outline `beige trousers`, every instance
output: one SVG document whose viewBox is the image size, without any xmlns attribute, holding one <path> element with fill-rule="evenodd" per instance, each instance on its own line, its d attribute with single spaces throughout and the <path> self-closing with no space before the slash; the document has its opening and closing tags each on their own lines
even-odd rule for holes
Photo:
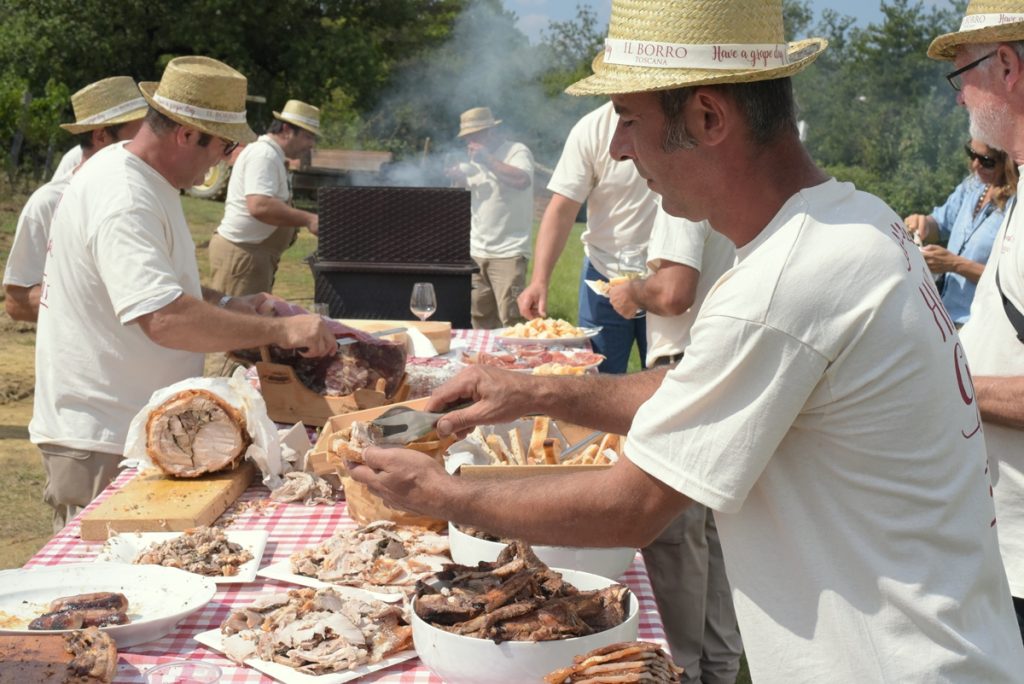
<svg viewBox="0 0 1024 684">
<path fill-rule="evenodd" d="M 693 684 L 734 684 L 739 670 L 742 647 L 713 513 L 703 505 L 694 503 L 664 530 L 654 542 L 642 550 L 674 661 L 685 669 L 681 682 Z"/>
<path fill-rule="evenodd" d="M 298 232 L 296 228 L 282 227 L 276 229 L 272 235 L 260 243 L 234 243 L 214 232 L 208 248 L 211 271 L 211 287 L 228 295 L 241 296 L 272 291 L 274 280 L 281 256 L 296 239 Z"/>
<path fill-rule="evenodd" d="M 525 287 L 527 258 L 522 256 L 503 258 L 473 258 L 479 267 L 479 272 L 473 274 L 472 281 L 471 314 L 473 329 L 494 329 L 508 326 L 523 320 L 519 313 L 516 299 Z"/>
<path fill-rule="evenodd" d="M 54 444 L 40 444 L 40 449 L 47 478 L 43 496 L 44 501 L 53 508 L 53 531 L 58 533 L 66 524 L 103 491 L 106 486 L 116 478 L 119 472 L 118 463 L 123 459 L 120 454 L 78 450 Z"/>
</svg>

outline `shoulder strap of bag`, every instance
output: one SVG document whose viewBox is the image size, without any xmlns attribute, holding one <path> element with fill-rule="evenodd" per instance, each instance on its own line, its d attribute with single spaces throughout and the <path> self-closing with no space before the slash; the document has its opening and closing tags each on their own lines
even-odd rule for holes
<svg viewBox="0 0 1024 684">
<path fill-rule="evenodd" d="M 1001 298 L 1004 310 L 1011 324 L 1017 332 L 1017 339 L 1024 344 L 1024 315 L 1015 306 L 1004 293 L 1000 281 L 998 264 L 995 277 L 997 288 Z"/>
</svg>

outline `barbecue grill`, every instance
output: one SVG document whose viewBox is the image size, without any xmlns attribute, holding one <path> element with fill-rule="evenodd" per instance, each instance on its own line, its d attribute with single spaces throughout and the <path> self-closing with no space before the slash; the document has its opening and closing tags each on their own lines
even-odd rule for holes
<svg viewBox="0 0 1024 684">
<path fill-rule="evenodd" d="M 464 189 L 412 187 L 333 187 L 319 189 L 319 238 L 317 251 L 309 261 L 315 284 L 315 300 L 328 304 L 329 316 L 337 318 L 412 319 L 408 301 L 415 282 L 433 282 L 439 305 L 434 318 L 452 322 L 453 327 L 470 328 L 470 298 L 473 274 L 478 268 L 469 255 L 470 233 L 470 193 Z"/>
</svg>

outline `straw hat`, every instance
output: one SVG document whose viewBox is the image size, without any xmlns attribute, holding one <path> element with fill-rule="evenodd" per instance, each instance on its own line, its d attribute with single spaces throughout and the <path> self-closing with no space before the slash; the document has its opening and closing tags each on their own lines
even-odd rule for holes
<svg viewBox="0 0 1024 684">
<path fill-rule="evenodd" d="M 280 120 L 299 127 L 317 136 L 320 136 L 320 111 L 318 108 L 295 99 L 286 102 L 281 112 L 273 112 L 273 116 Z"/>
<path fill-rule="evenodd" d="M 76 92 L 71 99 L 76 121 L 70 124 L 60 124 L 62 128 L 73 134 L 77 134 L 105 127 L 137 120 L 144 117 L 148 108 L 134 80 L 127 76 L 115 76 L 98 81 L 87 86 Z"/>
<path fill-rule="evenodd" d="M 566 91 L 573 95 L 604 95 L 662 90 L 680 87 L 719 83 L 739 83 L 782 78 L 801 71 L 818 57 L 828 44 L 824 38 L 814 38 L 787 44 L 784 38 L 781 0 L 742 2 L 735 0 L 613 0 L 605 52 L 596 57 L 592 65 L 594 74 L 570 86 Z"/>
<path fill-rule="evenodd" d="M 955 57 L 957 47 L 966 44 L 997 43 L 1024 40 L 1024 5 L 1018 0 L 970 0 L 965 15 L 958 31 L 937 37 L 931 44 L 928 51 L 928 56 L 934 59 L 952 61 Z"/>
<path fill-rule="evenodd" d="M 467 110 L 460 115 L 460 129 L 457 137 L 461 137 L 490 128 L 497 126 L 503 120 L 495 120 L 489 107 L 478 107 Z"/>
<path fill-rule="evenodd" d="M 215 59 L 199 56 L 189 56 L 174 58 L 168 63 L 159 83 L 145 82 L 139 84 L 139 88 L 150 106 L 178 123 L 227 140 L 247 143 L 255 141 L 256 136 L 247 124 L 245 104 L 247 80 L 240 72 Z"/>
</svg>

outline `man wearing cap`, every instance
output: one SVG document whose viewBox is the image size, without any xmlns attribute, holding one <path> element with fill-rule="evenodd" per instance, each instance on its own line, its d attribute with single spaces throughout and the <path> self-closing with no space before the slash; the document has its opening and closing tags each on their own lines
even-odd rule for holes
<svg viewBox="0 0 1024 684">
<path fill-rule="evenodd" d="M 563 251 L 581 207 L 587 201 L 586 228 L 580 238 L 584 246 L 585 258 L 580 277 L 578 300 L 578 325 L 601 328 L 591 340 L 595 351 L 606 356 L 599 368 L 600 372 L 625 373 L 635 340 L 642 360 L 647 350 L 646 317 L 623 317 L 613 309 L 608 298 L 590 289 L 586 280 L 609 280 L 619 275 L 618 252 L 626 246 L 644 247 L 647 243 L 657 208 L 656 197 L 632 164 L 623 164 L 611 158 L 607 150 L 619 118 L 609 102 L 581 118 L 571 130 L 548 186 L 552 196 L 541 220 L 536 242 L 530 283 L 518 298 L 519 311 L 525 318 L 547 317 L 547 293 L 556 262 Z"/>
<path fill-rule="evenodd" d="M 242 151 L 233 168 L 228 187 L 223 220 L 210 242 L 211 286 L 230 295 L 245 295 L 271 291 L 281 255 L 295 240 L 299 228 L 306 225 L 314 236 L 319 231 L 317 214 L 290 207 L 291 191 L 287 174 L 287 159 L 299 159 L 315 146 L 319 132 L 319 109 L 298 100 L 289 100 L 281 112 L 272 112 L 275 119 L 266 133 Z"/>
<path fill-rule="evenodd" d="M 35 191 L 26 203 L 19 218 L 14 239 L 4 272 L 5 309 L 12 319 L 33 322 L 37 320 L 42 279 L 52 218 L 63 193 L 71 179 L 72 168 L 67 174 L 56 177 Z M 117 76 L 101 80 L 83 88 L 72 96 L 72 105 L 76 119 L 75 123 L 60 126 L 78 138 L 81 153 L 76 167 L 100 150 L 115 142 L 131 139 L 140 128 L 147 109 L 147 105 L 134 81 L 128 76 Z"/>
<path fill-rule="evenodd" d="M 194 185 L 239 142 L 255 139 L 245 120 L 246 78 L 227 65 L 207 57 L 182 57 L 170 60 L 159 83 L 142 83 L 139 87 L 150 109 L 132 142 L 112 145 L 78 171 L 64 194 L 53 221 L 41 297 L 37 341 L 34 413 L 29 426 L 31 441 L 39 446 L 48 476 L 43 498 L 54 508 L 54 528 L 59 529 L 115 477 L 131 419 L 146 403 L 153 391 L 190 377 L 202 375 L 204 353 L 273 344 L 286 348 L 305 348 L 307 356 L 322 356 L 336 349 L 335 339 L 318 315 L 277 318 L 254 315 L 270 303 L 266 294 L 236 299 L 200 285 L 194 245 L 180 202 L 180 190 Z"/>
<path fill-rule="evenodd" d="M 737 246 L 737 263 L 713 286 L 694 323 L 687 352 L 675 368 L 621 376 L 535 377 L 483 368 L 469 368 L 432 395 L 428 411 L 471 397 L 475 403 L 438 421 L 441 435 L 536 412 L 627 435 L 623 456 L 610 470 L 517 480 L 470 480 L 450 476 L 419 453 L 371 447 L 350 473 L 390 504 L 536 543 L 587 546 L 644 546 L 693 501 L 713 509 L 753 682 L 1020 682 L 1024 655 L 1000 554 L 982 430 L 963 350 L 920 254 L 896 214 L 879 200 L 821 172 L 799 141 L 790 76 L 807 67 L 826 47 L 822 38 L 785 44 L 781 2 L 613 0 L 606 51 L 594 61 L 594 75 L 571 86 L 571 94 L 610 94 L 621 120 L 610 153 L 635 165 L 670 214 L 709 223 Z"/>
<path fill-rule="evenodd" d="M 993 472 L 995 507 L 1000 530 L 999 541 L 1021 632 L 1024 636 L 1024 431 L 1024 271 L 1024 212 L 1017 206 L 1009 212 L 994 240 L 994 246 L 972 302 L 970 318 L 960 334 L 974 377 L 974 388 L 984 427 L 986 445 Z M 972 138 L 1008 152 L 1016 161 L 1024 160 L 1024 1 L 970 1 L 959 31 L 935 38 L 928 51 L 930 57 L 954 62 L 949 81 L 958 91 L 957 99 L 969 112 Z M 1018 198 L 1024 187 L 1024 179 L 1018 185 Z"/>
<path fill-rule="evenodd" d="M 507 140 L 498 127 L 502 120 L 496 120 L 488 107 L 478 107 L 466 111 L 461 115 L 459 137 L 466 142 L 469 161 L 447 171 L 454 183 L 467 187 L 471 192 L 471 236 L 470 253 L 480 270 L 473 275 L 471 307 L 472 324 L 474 328 L 492 329 L 510 325 L 520 320 L 516 298 L 524 287 L 533 221 L 533 156 L 524 144 Z"/>
</svg>

